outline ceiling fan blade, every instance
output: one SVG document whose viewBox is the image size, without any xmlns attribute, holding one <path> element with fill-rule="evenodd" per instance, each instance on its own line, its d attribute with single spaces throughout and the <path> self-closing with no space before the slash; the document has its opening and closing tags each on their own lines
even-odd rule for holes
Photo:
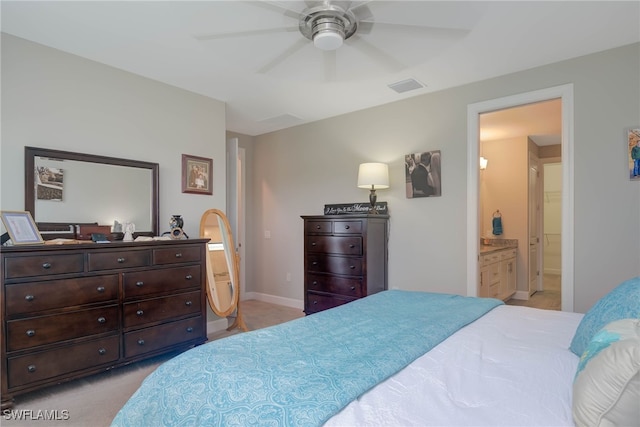
<svg viewBox="0 0 640 427">
<path fill-rule="evenodd" d="M 289 56 L 293 54 L 308 45 L 309 41 L 304 38 L 300 38 L 300 39 L 280 54 L 256 71 L 259 73 L 263 74 L 268 72 L 277 65 Z"/>
<path fill-rule="evenodd" d="M 294 27 L 282 27 L 272 28 L 253 30 L 242 31 L 236 32 L 227 32 L 211 34 L 203 35 L 198 35 L 194 36 L 197 40 L 202 41 L 229 38 L 250 36 L 270 34 L 274 33 L 291 32 L 298 31 L 298 26 Z"/>
<path fill-rule="evenodd" d="M 259 1 L 253 1 L 248 3 L 251 5 L 273 11 L 295 19 L 299 19 L 300 13 L 285 6 L 279 3 L 282 2 L 266 1 L 263 0 Z"/>
<path fill-rule="evenodd" d="M 372 2 L 372 0 L 367 0 L 369 1 L 364 1 L 348 9 L 354 14 L 358 21 L 366 21 L 372 19 L 373 15 L 368 6 L 368 4 Z"/>
<path fill-rule="evenodd" d="M 398 60 L 365 40 L 365 39 L 357 34 L 346 41 L 349 45 L 360 50 L 371 58 L 390 71 L 393 72 L 399 71 L 406 68 L 406 65 L 402 63 Z"/>
<path fill-rule="evenodd" d="M 324 51 L 323 54 L 324 73 L 324 77 L 325 81 L 331 82 L 336 80 L 337 69 L 336 64 L 336 50 L 330 51 Z"/>
<path fill-rule="evenodd" d="M 469 30 L 464 29 L 448 28 L 407 24 L 391 23 L 365 20 L 358 23 L 358 32 L 364 34 L 369 33 L 374 28 L 387 30 L 402 31 L 405 33 L 420 33 L 423 35 L 432 37 L 436 36 L 451 37 L 462 37 L 468 34 Z"/>
</svg>

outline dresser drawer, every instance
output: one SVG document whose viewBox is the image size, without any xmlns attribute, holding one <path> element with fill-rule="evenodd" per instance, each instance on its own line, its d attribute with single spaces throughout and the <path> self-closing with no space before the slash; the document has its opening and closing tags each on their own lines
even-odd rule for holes
<svg viewBox="0 0 640 427">
<path fill-rule="evenodd" d="M 47 351 L 35 353 L 8 359 L 8 387 L 16 387 L 26 385 L 33 382 L 56 377 L 84 369 L 115 362 L 119 357 L 119 335 L 90 341 Z"/>
<path fill-rule="evenodd" d="M 150 265 L 151 257 L 151 250 L 138 250 L 134 251 L 112 251 L 90 252 L 88 254 L 88 271 L 95 271 L 117 269 L 138 267 L 142 267 Z"/>
<path fill-rule="evenodd" d="M 309 272 L 322 272 L 346 275 L 361 276 L 363 272 L 363 262 L 362 258 L 316 255 L 308 255 L 308 265 L 307 267 Z"/>
<path fill-rule="evenodd" d="M 305 233 L 321 233 L 328 234 L 332 233 L 332 222 L 328 221 L 305 221 Z"/>
<path fill-rule="evenodd" d="M 75 254 L 53 255 L 38 254 L 34 256 L 12 257 L 6 257 L 4 264 L 4 279 L 12 279 L 28 277 L 46 276 L 59 274 L 76 273 L 84 272 L 84 258 L 82 253 Z"/>
<path fill-rule="evenodd" d="M 10 316 L 18 314 L 31 313 L 65 307 L 117 300 L 118 296 L 118 278 L 116 274 L 99 276 L 45 281 L 6 285 L 6 315 Z"/>
<path fill-rule="evenodd" d="M 359 298 L 367 295 L 363 290 L 363 281 L 362 279 L 339 277 L 326 275 L 321 275 L 307 274 L 306 281 L 307 289 L 311 291 L 317 291 Z"/>
<path fill-rule="evenodd" d="M 307 249 L 308 252 L 326 253 L 332 253 L 350 255 L 362 255 L 362 238 L 359 236 L 310 236 L 306 239 Z"/>
<path fill-rule="evenodd" d="M 13 351 L 72 339 L 117 330 L 119 326 L 119 308 L 116 304 L 110 306 L 46 316 L 35 317 L 7 322 L 7 350 Z"/>
<path fill-rule="evenodd" d="M 153 264 L 157 265 L 195 262 L 199 262 L 200 260 L 201 251 L 199 247 L 170 247 L 172 248 L 155 249 L 153 252 Z"/>
<path fill-rule="evenodd" d="M 481 256 L 481 266 L 484 266 L 500 261 L 501 257 L 500 253 L 498 252 L 491 252 L 493 253 L 486 254 Z"/>
<path fill-rule="evenodd" d="M 355 298 L 351 298 L 328 295 L 317 294 L 313 292 L 307 292 L 305 297 L 306 299 L 305 303 L 306 311 L 306 315 L 310 314 L 328 309 L 342 305 L 355 300 Z"/>
<path fill-rule="evenodd" d="M 148 323 L 156 322 L 172 318 L 176 318 L 199 313 L 201 309 L 201 294 L 199 290 L 192 292 L 158 298 L 149 299 L 137 302 L 126 303 L 124 306 L 124 328 L 139 326 Z"/>
<path fill-rule="evenodd" d="M 132 357 L 162 349 L 162 348 L 188 342 L 194 340 L 204 340 L 205 334 L 203 318 L 200 316 L 182 320 L 171 323 L 129 332 L 124 335 L 124 349 L 125 357 Z"/>
<path fill-rule="evenodd" d="M 361 220 L 343 220 L 345 221 L 339 220 L 334 222 L 334 230 L 333 230 L 335 234 L 358 234 L 362 233 L 363 229 L 363 224 Z"/>
<path fill-rule="evenodd" d="M 193 266 L 159 269 L 148 271 L 125 273 L 123 275 L 124 297 L 128 299 L 137 297 L 170 292 L 189 288 L 200 287 L 201 283 L 200 275 L 201 273 L 200 265 Z"/>
</svg>

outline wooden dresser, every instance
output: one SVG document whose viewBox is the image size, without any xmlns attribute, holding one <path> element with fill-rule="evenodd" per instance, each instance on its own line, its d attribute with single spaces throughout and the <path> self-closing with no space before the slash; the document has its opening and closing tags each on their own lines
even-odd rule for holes
<svg viewBox="0 0 640 427">
<path fill-rule="evenodd" d="M 2 336 L 0 341 L 2 409 L 10 407 L 14 396 L 46 386 L 74 379 L 173 350 L 181 350 L 206 342 L 205 249 L 206 239 L 96 244 L 20 246 L 1 248 L 1 277 L 0 302 L 2 317 Z"/>
<path fill-rule="evenodd" d="M 380 291 L 387 289 L 388 227 L 388 215 L 376 215 L 352 214 L 328 216 L 302 216 L 304 223 L 304 240 L 305 296 L 304 311 L 307 315 L 331 308 Z"/>
</svg>

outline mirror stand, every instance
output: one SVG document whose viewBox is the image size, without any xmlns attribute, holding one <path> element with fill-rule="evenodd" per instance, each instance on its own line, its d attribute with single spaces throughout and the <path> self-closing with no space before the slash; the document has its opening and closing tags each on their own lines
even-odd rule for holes
<svg viewBox="0 0 640 427">
<path fill-rule="evenodd" d="M 231 326 L 227 327 L 228 331 L 237 327 L 244 331 L 248 330 L 241 314 L 239 303 L 240 284 L 239 275 L 239 256 L 236 252 L 230 227 L 227 217 L 222 211 L 215 209 L 209 209 L 203 215 L 200 222 L 200 237 L 209 239 L 206 252 L 206 265 L 207 299 L 212 310 L 218 317 L 231 317 L 235 311 L 235 318 Z"/>
</svg>

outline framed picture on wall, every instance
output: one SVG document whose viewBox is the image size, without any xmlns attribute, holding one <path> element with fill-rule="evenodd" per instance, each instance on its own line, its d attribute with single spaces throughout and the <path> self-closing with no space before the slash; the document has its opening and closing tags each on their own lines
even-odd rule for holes
<svg viewBox="0 0 640 427">
<path fill-rule="evenodd" d="M 405 155 L 405 166 L 406 198 L 432 197 L 441 196 L 441 152 L 439 150 L 414 153 Z"/>
<path fill-rule="evenodd" d="M 640 181 L 640 126 L 636 127 L 630 128 L 626 131 L 627 154 L 629 173 L 630 180 Z"/>
<path fill-rule="evenodd" d="M 188 193 L 212 195 L 213 191 L 212 172 L 213 163 L 212 159 L 182 154 L 182 193 Z"/>
</svg>

